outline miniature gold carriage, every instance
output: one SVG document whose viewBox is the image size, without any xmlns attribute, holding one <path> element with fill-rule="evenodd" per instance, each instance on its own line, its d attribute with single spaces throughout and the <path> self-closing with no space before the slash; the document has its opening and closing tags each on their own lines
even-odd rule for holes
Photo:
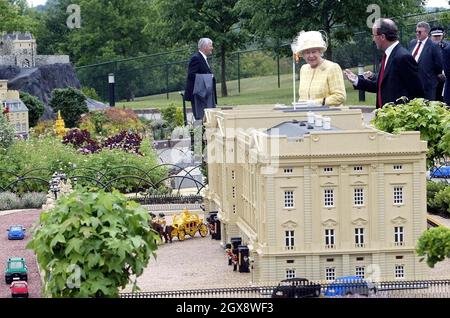
<svg viewBox="0 0 450 318">
<path fill-rule="evenodd" d="M 176 236 L 181 241 L 185 240 L 185 236 L 188 235 L 194 237 L 195 233 L 198 231 L 202 238 L 207 235 L 208 231 L 207 224 L 203 223 L 203 219 L 198 216 L 197 214 L 193 213 L 192 214 L 185 208 L 181 213 L 173 215 L 173 225 L 172 223 L 173 228 L 170 234 L 172 238 Z"/>
</svg>

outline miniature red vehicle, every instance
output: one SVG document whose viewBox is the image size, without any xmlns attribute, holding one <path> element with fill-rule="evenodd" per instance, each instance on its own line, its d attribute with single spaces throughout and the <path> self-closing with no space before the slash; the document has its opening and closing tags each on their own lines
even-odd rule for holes
<svg viewBox="0 0 450 318">
<path fill-rule="evenodd" d="M 10 288 L 11 292 L 11 296 L 14 298 L 28 298 L 29 295 L 28 290 L 28 285 L 26 281 L 13 281 L 11 284 Z"/>
</svg>

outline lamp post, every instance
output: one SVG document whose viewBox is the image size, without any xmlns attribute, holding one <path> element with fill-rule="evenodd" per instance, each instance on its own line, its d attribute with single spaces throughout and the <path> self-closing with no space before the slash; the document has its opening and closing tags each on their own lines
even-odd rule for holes
<svg viewBox="0 0 450 318">
<path fill-rule="evenodd" d="M 109 89 L 109 101 L 110 107 L 114 107 L 115 105 L 115 80 L 114 73 L 109 73 L 108 77 Z"/>
</svg>

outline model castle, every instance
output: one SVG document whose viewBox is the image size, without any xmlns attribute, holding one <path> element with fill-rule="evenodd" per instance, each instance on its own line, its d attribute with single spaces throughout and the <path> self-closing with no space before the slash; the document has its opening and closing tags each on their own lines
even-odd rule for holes
<svg viewBox="0 0 450 318">
<path fill-rule="evenodd" d="M 21 68 L 32 68 L 50 64 L 63 63 L 70 63 L 69 55 L 37 55 L 36 41 L 29 32 L 21 33 L 23 32 L 14 32 L 12 33 L 2 33 L 0 36 L 0 65 L 13 66 L 17 66 Z"/>
<path fill-rule="evenodd" d="M 206 109 L 206 115 L 209 187 L 206 194 L 209 211 L 216 211 L 220 223 L 223 246 L 237 238 L 248 249 L 252 267 L 252 278 L 255 282 L 274 281 L 295 277 L 331 281 L 340 276 L 351 275 L 379 280 L 410 280 L 423 278 L 426 266 L 414 252 L 419 237 L 426 229 L 426 142 L 420 140 L 419 132 L 402 132 L 397 135 L 386 133 L 364 124 L 360 110 L 339 109 L 281 110 L 267 108 L 232 110 Z"/>
</svg>

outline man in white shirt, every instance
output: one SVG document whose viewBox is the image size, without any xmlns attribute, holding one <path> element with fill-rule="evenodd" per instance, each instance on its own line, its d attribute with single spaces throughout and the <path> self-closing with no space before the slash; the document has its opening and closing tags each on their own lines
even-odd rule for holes
<svg viewBox="0 0 450 318">
<path fill-rule="evenodd" d="M 399 44 L 398 37 L 398 28 L 392 20 L 383 18 L 375 21 L 372 30 L 372 37 L 378 49 L 383 52 L 383 57 L 380 64 L 380 72 L 375 76 L 368 78 L 364 76 L 358 76 L 348 69 L 344 70 L 344 74 L 353 84 L 355 89 L 376 93 L 377 95 L 376 108 L 381 108 L 387 103 L 393 102 L 394 103 L 399 102 L 401 97 L 405 97 L 411 99 L 418 97 L 423 97 L 423 89 L 418 74 L 418 66 L 416 62 L 409 52 Z"/>
</svg>

